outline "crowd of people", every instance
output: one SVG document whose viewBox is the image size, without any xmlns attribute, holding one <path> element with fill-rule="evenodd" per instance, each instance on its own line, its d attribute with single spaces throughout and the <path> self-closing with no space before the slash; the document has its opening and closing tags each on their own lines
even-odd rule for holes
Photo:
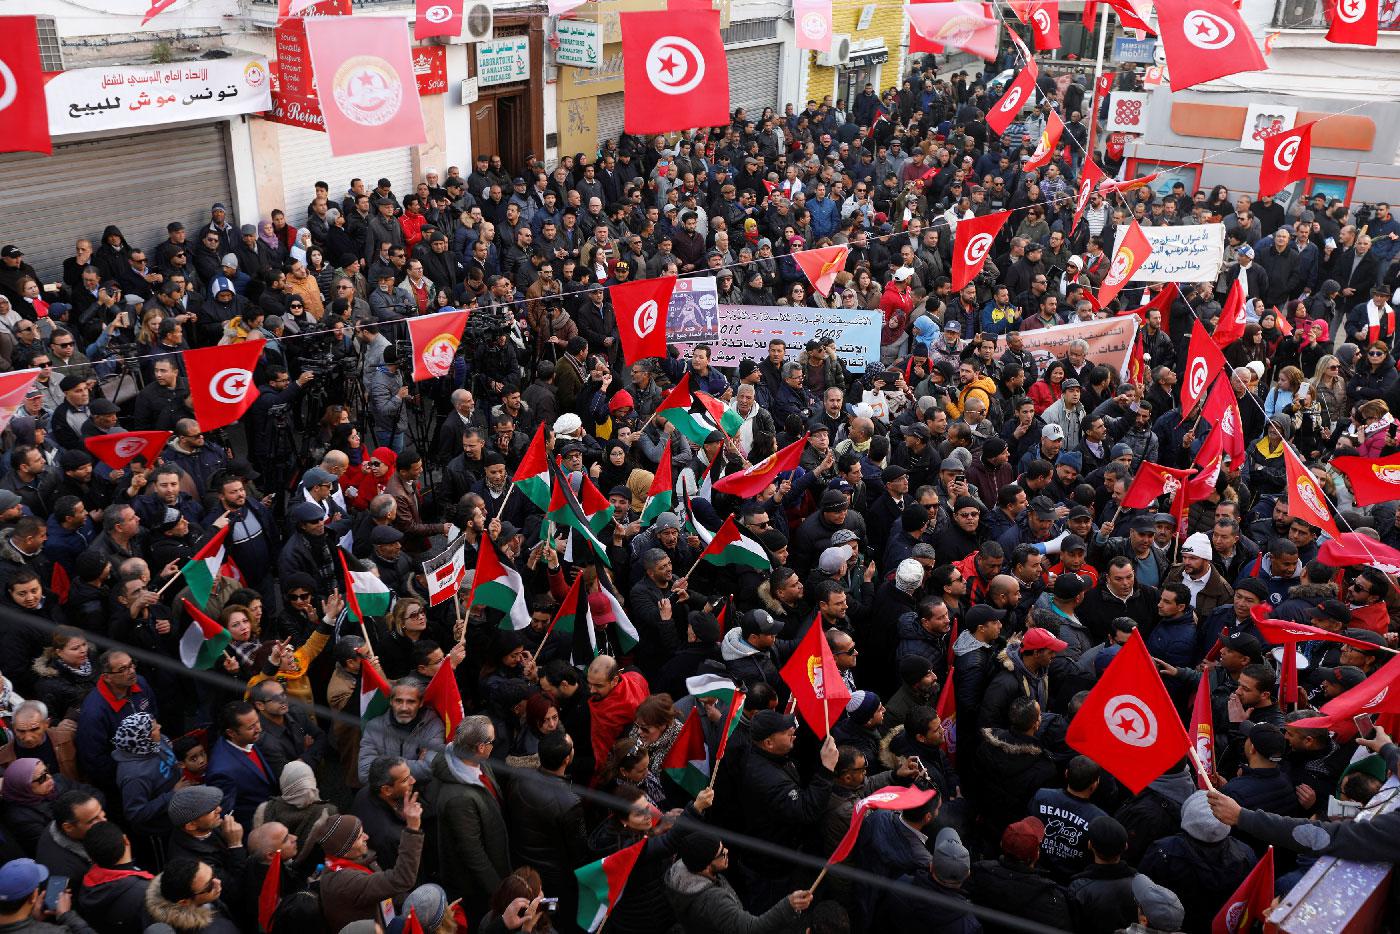
<svg viewBox="0 0 1400 934">
<path fill-rule="evenodd" d="M 623 137 L 549 167 L 481 154 L 398 193 L 389 179 L 318 185 L 314 201 L 241 225 L 218 203 L 203 226 L 144 248 L 110 225 L 56 269 L 35 271 L 18 242 L 0 249 L 0 368 L 40 373 L 6 427 L 0 470 L 0 740 L 0 931 L 105 932 L 580 931 L 592 894 L 574 871 L 644 842 L 605 925 L 608 932 L 876 931 L 889 924 L 963 934 L 1033 926 L 1087 932 L 1203 932 L 1271 845 L 1281 895 L 1323 855 L 1386 863 L 1399 856 L 1387 817 L 1353 823 L 1400 763 L 1387 735 L 1295 725 L 1386 667 L 1400 632 L 1400 582 L 1376 561 L 1338 567 L 1318 559 L 1324 532 L 1289 512 L 1285 440 L 1305 458 L 1341 525 L 1381 547 L 1400 547 L 1396 505 L 1356 506 L 1334 453 L 1393 454 L 1400 381 L 1393 352 L 1400 227 L 1386 206 L 1184 190 L 1095 193 L 1075 227 L 1074 186 L 1085 163 L 1084 88 L 1047 80 L 1010 146 L 987 127 L 988 76 L 940 78 L 929 56 L 896 88 L 754 115 L 672 138 Z M 721 303 L 869 309 L 881 316 L 881 345 L 856 373 L 820 338 L 719 369 L 705 344 L 625 362 L 608 288 L 642 277 L 712 276 Z M 1204 678 L 1218 746 L 1206 791 L 1185 759 L 1136 795 L 1065 739 L 1084 697 L 1135 634 L 1143 637 L 1184 720 Z M 1144 319 L 1145 381 L 1135 385 L 1073 341 L 1061 357 L 1027 352 L 1023 332 L 1118 313 L 1153 301 L 1160 286 L 1125 288 L 1107 309 L 1095 300 L 1121 227 L 1214 220 L 1229 231 L 1223 267 Z M 1223 350 L 1249 447 L 1177 521 L 1166 497 L 1144 509 L 1121 505 L 1142 463 L 1186 469 L 1217 427 L 1177 401 L 1193 321 L 1212 327 L 1237 280 L 1248 295 L 1245 335 Z M 262 339 L 257 400 L 237 426 L 205 433 L 192 406 L 183 352 Z M 455 599 L 433 604 L 423 566 L 461 536 L 470 570 L 484 545 L 522 582 L 528 625 L 472 601 L 472 571 Z M 613 510 L 590 545 L 512 485 L 537 432 L 575 493 L 596 486 Z M 851 699 L 829 727 L 793 717 L 783 665 L 818 626 Z M 415 384 L 405 319 L 455 307 L 472 313 L 449 375 Z M 740 711 L 707 787 L 689 790 L 664 763 L 690 717 L 700 726 L 712 764 L 731 718 L 715 683 L 739 690 Z M 979 275 L 956 293 L 949 278 L 958 223 L 1003 208 L 1014 212 Z M 1279 650 L 1257 628 L 1255 608 L 1349 638 L 1301 642 L 1300 701 L 1281 700 Z M 863 797 L 892 784 L 935 790 L 925 805 L 867 816 L 849 858 L 814 885 Z M 685 378 L 732 413 L 697 441 L 657 410 Z M 715 491 L 713 484 L 804 438 L 800 465 L 748 499 Z M 91 438 L 138 429 L 172 432 L 161 453 L 117 469 L 89 452 Z M 212 670 L 194 670 L 184 652 L 192 598 L 229 636 Z M 727 518 L 771 567 L 719 567 L 698 559 Z M 837 243 L 850 249 L 829 295 L 816 292 L 792 254 Z M 204 602 L 180 569 L 222 529 L 228 559 Z M 342 562 L 389 587 L 384 614 L 350 614 Z M 1042 169 L 1024 169 L 1050 109 L 1064 115 L 1068 144 Z M 577 583 L 586 642 L 555 622 Z M 457 713 L 427 688 L 445 664 L 463 702 Z M 366 706 L 367 667 L 390 686 L 383 712 Z M 653 490 L 674 490 L 674 508 L 640 521 Z"/>
</svg>

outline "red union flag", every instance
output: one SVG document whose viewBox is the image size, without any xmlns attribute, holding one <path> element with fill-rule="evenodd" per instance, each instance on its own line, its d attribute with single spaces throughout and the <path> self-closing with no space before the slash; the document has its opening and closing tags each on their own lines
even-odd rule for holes
<svg viewBox="0 0 1400 934">
<path fill-rule="evenodd" d="M 838 719 L 851 695 L 841 677 L 823 630 L 819 615 L 809 626 L 793 654 L 781 669 L 781 676 L 791 691 L 799 712 L 804 720 L 820 739 L 826 739 L 831 724 Z"/>
<path fill-rule="evenodd" d="M 1245 443 L 1240 412 L 1234 394 L 1229 377 L 1222 374 L 1213 384 L 1207 396 L 1207 401 L 1201 416 L 1212 425 L 1212 435 L 1218 434 L 1218 452 L 1229 456 L 1233 466 L 1241 464 L 1245 455 Z"/>
<path fill-rule="evenodd" d="M 941 2 L 912 4 L 906 7 L 912 31 L 928 42 L 941 46 L 949 46 L 963 50 L 987 60 L 994 59 L 997 54 L 999 21 L 988 4 L 953 0 L 953 2 Z"/>
<path fill-rule="evenodd" d="M 115 470 L 124 468 L 136 458 L 141 456 L 147 464 L 153 463 L 156 455 L 162 450 L 172 433 L 168 431 L 135 431 L 91 436 L 84 440 L 84 445 L 93 456 Z"/>
<path fill-rule="evenodd" d="M 1107 307 L 1147 259 L 1152 251 L 1151 245 L 1135 219 L 1115 251 L 1107 274 L 1101 283 L 1097 296 L 1100 307 Z"/>
<path fill-rule="evenodd" d="M 620 15 L 624 72 L 627 83 L 624 122 L 627 133 L 660 133 L 692 127 L 725 125 L 730 121 L 728 64 L 720 33 L 719 11 L 687 10 L 626 13 Z"/>
<path fill-rule="evenodd" d="M 1284 439 L 1283 446 L 1287 472 L 1288 502 L 1288 514 L 1323 530 L 1333 537 L 1339 536 L 1340 532 L 1333 518 L 1321 486 L 1288 441 Z"/>
<path fill-rule="evenodd" d="M 771 483 L 776 483 L 779 475 L 794 469 L 800 461 L 809 436 L 803 437 L 759 462 L 739 472 L 729 474 L 713 484 L 714 491 L 746 498 L 756 496 Z"/>
<path fill-rule="evenodd" d="M 1011 211 L 1000 211 L 958 222 L 955 232 L 954 255 L 952 278 L 952 288 L 954 292 L 959 291 L 979 274 L 998 234 L 1010 216 Z"/>
<path fill-rule="evenodd" d="M 1201 762 L 1203 770 L 1208 773 L 1215 769 L 1215 744 L 1213 710 L 1210 688 L 1211 679 L 1208 670 L 1200 677 L 1193 701 L 1189 735 L 1195 748 L 1197 759 Z M 1205 791 L 1204 781 L 1198 772 L 1197 782 Z"/>
<path fill-rule="evenodd" d="M 1140 633 L 1134 629 L 1129 641 L 1112 661 L 1071 722 L 1066 735 L 1067 743 L 1109 771 L 1136 794 L 1187 754 L 1190 745 L 1178 715 Z"/>
<path fill-rule="evenodd" d="M 1007 87 L 996 103 L 990 107 L 986 119 L 987 125 L 999 135 L 1004 133 L 1024 106 L 1032 102 L 1038 75 L 1038 67 L 1034 59 L 1028 59 L 1025 67 Z"/>
<path fill-rule="evenodd" d="M 1064 124 L 1058 113 L 1051 111 L 1036 147 L 1030 158 L 1023 167 L 1023 171 L 1037 169 L 1049 163 L 1053 158 L 1064 128 Z"/>
<path fill-rule="evenodd" d="M 1380 5 L 1380 0 L 1329 0 L 1328 7 L 1330 25 L 1326 37 L 1328 42 L 1377 46 Z"/>
<path fill-rule="evenodd" d="M 1061 44 L 1057 0 L 1035 0 L 1030 5 L 1029 24 L 1032 28 L 1036 51 L 1047 51 L 1059 49 Z"/>
<path fill-rule="evenodd" d="M 822 52 L 830 51 L 832 40 L 832 0 L 794 0 L 794 19 L 797 37 L 797 48 L 814 50 Z"/>
<path fill-rule="evenodd" d="M 1254 928 L 1256 922 L 1263 922 L 1267 911 L 1273 903 L 1275 888 L 1274 851 L 1272 844 L 1213 920 L 1211 934 L 1244 934 Z"/>
<path fill-rule="evenodd" d="M 1229 0 L 1157 0 L 1155 5 L 1172 91 L 1179 91 L 1219 78 L 1243 72 L 1267 70 L 1264 57 L 1240 13 Z"/>
<path fill-rule="evenodd" d="M 195 416 L 201 431 L 209 431 L 233 423 L 251 406 L 260 393 L 254 383 L 253 373 L 266 342 L 261 340 L 193 350 L 183 354 Z"/>
<path fill-rule="evenodd" d="M 1311 153 L 1311 135 L 1313 122 L 1266 138 L 1261 162 L 1259 188 L 1261 195 L 1272 195 L 1296 181 L 1305 179 L 1309 173 Z"/>
<path fill-rule="evenodd" d="M 798 251 L 791 255 L 809 280 L 814 290 L 824 297 L 830 294 L 836 274 L 844 269 L 850 249 L 845 244 L 822 248 Z"/>
<path fill-rule="evenodd" d="M 1074 218 L 1071 230 L 1076 230 L 1093 193 L 1096 189 L 1100 181 L 1106 177 L 1101 168 L 1091 159 L 1086 159 L 1076 193 Z"/>
<path fill-rule="evenodd" d="M 0 20 L 0 33 L 7 37 L 0 49 L 0 126 L 4 132 L 0 136 L 0 152 L 23 152 L 52 153 L 36 21 L 35 16 L 2 16 Z"/>
<path fill-rule="evenodd" d="M 429 315 L 408 318 L 407 323 L 413 351 L 413 381 L 419 381 L 446 376 L 451 372 L 453 361 L 469 316 L 468 311 L 446 311 Z"/>
<path fill-rule="evenodd" d="M 1192 471 L 1187 469 L 1174 469 L 1148 461 L 1142 461 L 1120 505 L 1125 509 L 1133 509 L 1146 508 L 1160 496 L 1174 494 L 1189 480 Z"/>
<path fill-rule="evenodd" d="M 676 281 L 673 276 L 653 279 L 645 279 L 614 285 L 609 289 L 614 305 L 615 317 L 624 355 L 624 365 L 628 366 L 639 360 L 666 355 L 666 330 L 669 305 Z"/>
<path fill-rule="evenodd" d="M 1400 454 L 1382 458 L 1336 457 L 1332 462 L 1333 466 L 1348 478 L 1357 506 L 1362 507 L 1382 502 L 1400 500 Z"/>
<path fill-rule="evenodd" d="M 436 37 L 453 37 L 461 35 L 463 23 L 463 0 L 416 0 L 414 35 L 417 40 Z"/>
<path fill-rule="evenodd" d="M 401 17 L 372 18 L 334 15 L 306 20 L 306 30 L 319 104 L 334 157 L 426 143 L 426 135 L 412 59 L 407 20 Z"/>
<path fill-rule="evenodd" d="M 1187 353 L 1186 370 L 1181 381 L 1180 406 L 1183 420 L 1204 396 L 1215 376 L 1228 371 L 1225 359 L 1200 320 L 1194 322 Z"/>
</svg>

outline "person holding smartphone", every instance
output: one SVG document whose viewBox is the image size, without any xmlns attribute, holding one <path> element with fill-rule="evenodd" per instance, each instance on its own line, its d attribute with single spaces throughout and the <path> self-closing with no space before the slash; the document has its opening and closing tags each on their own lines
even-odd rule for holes
<svg viewBox="0 0 1400 934">
<path fill-rule="evenodd" d="M 94 934 L 92 930 L 72 908 L 72 896 L 68 890 L 66 877 L 56 876 L 51 879 L 48 868 L 28 858 L 11 860 L 0 867 L 0 929 L 31 934 L 53 934 L 64 931 L 74 934 Z"/>
</svg>

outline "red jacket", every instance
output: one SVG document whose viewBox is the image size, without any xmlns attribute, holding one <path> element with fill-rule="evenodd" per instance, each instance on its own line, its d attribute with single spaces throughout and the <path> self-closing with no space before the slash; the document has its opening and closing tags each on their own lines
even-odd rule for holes
<svg viewBox="0 0 1400 934">
<path fill-rule="evenodd" d="M 614 743 L 633 721 L 637 708 L 651 693 L 644 677 L 637 671 L 627 671 L 622 673 L 616 687 L 603 699 L 589 698 L 589 708 L 591 719 L 591 743 L 595 761 L 600 769 L 607 760 Z"/>
<path fill-rule="evenodd" d="M 879 307 L 883 317 L 881 343 L 885 345 L 896 343 L 906 333 L 912 313 L 914 303 L 912 291 L 902 292 L 898 289 L 898 283 L 893 279 L 886 285 L 882 294 Z"/>
</svg>

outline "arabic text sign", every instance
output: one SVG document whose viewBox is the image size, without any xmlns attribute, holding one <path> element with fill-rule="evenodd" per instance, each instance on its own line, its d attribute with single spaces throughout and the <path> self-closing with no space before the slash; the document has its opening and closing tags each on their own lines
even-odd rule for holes
<svg viewBox="0 0 1400 934">
<path fill-rule="evenodd" d="M 603 44 L 601 24 L 582 20 L 559 19 L 556 34 L 559 43 L 556 52 L 556 64 L 585 68 L 597 68 L 601 62 Z"/>
<path fill-rule="evenodd" d="M 54 74 L 45 86 L 50 129 L 53 136 L 146 126 L 200 119 L 220 118 L 265 111 L 272 106 L 270 91 L 271 80 L 267 60 L 259 55 L 156 66 L 121 66 L 75 69 Z"/>
<path fill-rule="evenodd" d="M 1070 341 L 1083 338 L 1089 345 L 1087 357 L 1091 362 L 1109 367 L 1113 371 L 1121 374 L 1136 333 L 1137 319 L 1132 315 L 1056 326 L 1049 328 L 1020 332 L 1025 349 L 1033 354 L 1041 370 L 1054 359 L 1064 359 Z M 998 356 L 1006 350 L 1006 340 L 1002 336 L 998 341 Z"/>
<path fill-rule="evenodd" d="M 708 276 L 698 276 L 678 279 L 668 306 L 667 325 L 667 343 L 714 343 L 719 337 L 719 322 L 715 280 Z"/>
<path fill-rule="evenodd" d="M 744 359 L 760 360 L 766 357 L 768 342 L 781 338 L 789 348 L 804 346 L 808 340 L 830 337 L 835 341 L 836 354 L 852 372 L 863 372 L 868 364 L 879 360 L 881 317 L 877 311 L 846 309 L 795 308 L 776 306 L 720 305 L 719 310 L 719 339 L 714 348 L 712 364 L 719 366 L 736 366 Z"/>
<path fill-rule="evenodd" d="M 1130 281 L 1136 282 L 1185 282 L 1190 283 L 1214 281 L 1223 262 L 1224 240 L 1224 225 L 1215 224 L 1141 228 L 1151 245 L 1152 252 Z M 1127 227 L 1120 227 L 1115 247 L 1126 233 Z"/>
<path fill-rule="evenodd" d="M 529 40 L 526 35 L 476 43 L 476 76 L 481 87 L 526 80 L 529 76 Z"/>
</svg>

